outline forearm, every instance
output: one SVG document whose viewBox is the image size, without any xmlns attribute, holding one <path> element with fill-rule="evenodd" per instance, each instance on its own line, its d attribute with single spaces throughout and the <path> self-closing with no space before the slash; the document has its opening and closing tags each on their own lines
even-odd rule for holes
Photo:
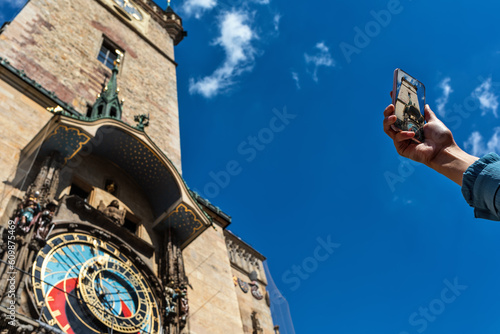
<svg viewBox="0 0 500 334">
<path fill-rule="evenodd" d="M 464 174 L 462 189 L 462 193 L 465 199 L 470 206 L 474 207 L 475 216 L 478 218 L 500 221 L 500 213 L 498 209 L 500 206 L 500 196 L 499 192 L 500 184 L 500 156 L 494 153 L 489 153 L 471 165 Z"/>
<path fill-rule="evenodd" d="M 462 187 L 462 182 L 463 174 L 467 169 L 467 168 L 480 158 L 468 154 L 455 144 L 455 145 L 449 147 L 444 149 L 429 163 L 427 165 L 433 169 L 447 177 Z"/>
</svg>

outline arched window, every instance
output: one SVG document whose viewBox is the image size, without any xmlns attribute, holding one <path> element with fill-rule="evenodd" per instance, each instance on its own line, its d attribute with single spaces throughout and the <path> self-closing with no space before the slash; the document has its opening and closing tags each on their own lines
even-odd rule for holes
<svg viewBox="0 0 500 334">
<path fill-rule="evenodd" d="M 103 112 L 103 105 L 99 105 L 98 108 L 97 116 L 99 117 L 102 116 Z"/>
</svg>

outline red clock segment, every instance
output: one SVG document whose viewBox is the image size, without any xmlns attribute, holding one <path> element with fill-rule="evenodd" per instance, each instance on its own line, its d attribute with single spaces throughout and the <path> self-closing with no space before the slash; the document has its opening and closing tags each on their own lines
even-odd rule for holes
<svg viewBox="0 0 500 334">
<path fill-rule="evenodd" d="M 68 295 L 72 295 L 75 291 L 77 284 L 77 278 L 70 278 L 70 279 L 62 281 L 49 290 L 46 299 L 47 303 L 47 307 L 49 311 L 52 315 L 58 324 L 66 333 L 71 334 L 75 334 L 69 323 L 69 320 L 66 313 L 67 305 L 68 307 L 67 301 Z"/>
<path fill-rule="evenodd" d="M 132 313 L 124 301 L 120 299 L 120 303 L 121 309 L 119 313 L 121 317 L 127 318 L 132 316 Z"/>
<path fill-rule="evenodd" d="M 55 236 L 50 239 L 35 259 L 33 269 L 33 290 L 36 303 L 42 308 L 44 318 L 49 325 L 59 328 L 66 333 L 99 334 L 111 328 L 117 333 L 138 334 L 161 334 L 160 312 L 154 295 L 147 281 L 132 261 L 111 244 L 82 233 L 68 233 Z"/>
</svg>

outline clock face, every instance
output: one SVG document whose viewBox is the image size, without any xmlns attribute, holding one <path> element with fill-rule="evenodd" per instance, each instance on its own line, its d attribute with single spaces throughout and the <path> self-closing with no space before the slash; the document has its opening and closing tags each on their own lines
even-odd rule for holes
<svg viewBox="0 0 500 334">
<path fill-rule="evenodd" d="M 112 245 L 89 235 L 80 233 L 66 233 L 51 238 L 37 256 L 33 266 L 33 286 L 36 303 L 43 308 L 43 316 L 50 325 L 58 327 L 66 333 L 107 333 L 111 328 L 117 333 L 142 333 L 153 334 L 162 333 L 158 305 L 148 283 L 130 260 Z"/>
<path fill-rule="evenodd" d="M 141 19 L 142 21 L 143 17 L 139 10 L 127 0 L 114 0 L 114 2 L 120 6 L 122 8 L 135 19 L 140 21 Z"/>
</svg>

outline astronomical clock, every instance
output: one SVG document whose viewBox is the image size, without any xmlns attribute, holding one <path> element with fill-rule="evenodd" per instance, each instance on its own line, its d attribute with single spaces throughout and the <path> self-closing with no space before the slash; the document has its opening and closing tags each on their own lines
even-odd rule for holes
<svg viewBox="0 0 500 334">
<path fill-rule="evenodd" d="M 56 325 L 67 333 L 98 333 L 111 328 L 118 333 L 162 333 L 161 319 L 158 298 L 154 293 L 145 275 L 137 267 L 130 258 L 120 252 L 118 246 L 88 234 L 78 233 L 65 233 L 50 238 L 34 259 L 32 274 L 32 281 L 35 300 L 38 305 L 43 305 L 43 314 L 49 324 Z"/>
</svg>

